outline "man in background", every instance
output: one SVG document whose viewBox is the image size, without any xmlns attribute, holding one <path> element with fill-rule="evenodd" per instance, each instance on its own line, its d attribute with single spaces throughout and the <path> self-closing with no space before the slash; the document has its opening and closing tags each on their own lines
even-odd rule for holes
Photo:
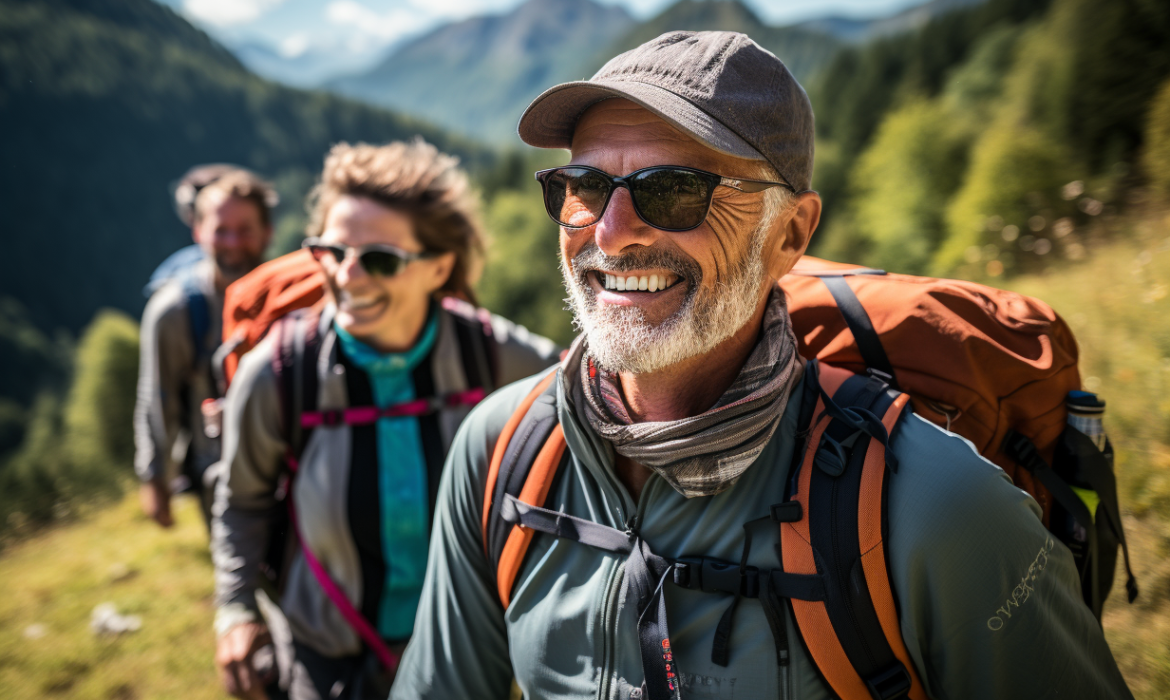
<svg viewBox="0 0 1170 700">
<path fill-rule="evenodd" d="M 209 523 L 213 476 L 207 470 L 221 457 L 218 424 L 205 426 L 201 409 L 205 400 L 218 398 L 219 392 L 212 370 L 212 358 L 221 341 L 224 289 L 260 264 L 272 235 L 271 208 L 277 202 L 274 189 L 251 172 L 226 165 L 196 167 L 183 178 L 175 193 L 180 216 L 191 225 L 195 245 L 176 254 L 152 277 L 153 290 L 142 318 L 140 371 L 134 420 L 136 452 L 135 471 L 142 483 L 140 493 L 143 511 L 164 528 L 173 525 L 170 503 L 173 488 L 185 481 L 200 498 L 205 521 Z M 182 479 L 170 482 L 177 465 L 181 466 Z"/>
</svg>

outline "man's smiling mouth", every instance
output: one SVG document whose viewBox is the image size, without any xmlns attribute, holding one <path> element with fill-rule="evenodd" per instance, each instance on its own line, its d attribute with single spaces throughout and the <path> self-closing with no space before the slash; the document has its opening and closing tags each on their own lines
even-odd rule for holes
<svg viewBox="0 0 1170 700">
<path fill-rule="evenodd" d="M 608 291 L 645 292 L 651 293 L 666 290 L 676 285 L 682 278 L 678 275 L 667 272 L 646 275 L 614 274 L 597 271 L 592 272 L 603 288 Z"/>
</svg>

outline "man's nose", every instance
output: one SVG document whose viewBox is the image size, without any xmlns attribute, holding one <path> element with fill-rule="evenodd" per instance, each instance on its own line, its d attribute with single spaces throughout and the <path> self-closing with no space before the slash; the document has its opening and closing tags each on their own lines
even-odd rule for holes
<svg viewBox="0 0 1170 700">
<path fill-rule="evenodd" d="M 639 217 L 634 209 L 630 193 L 626 188 L 617 188 L 612 194 L 608 207 L 594 229 L 595 242 L 599 249 L 608 256 L 619 255 L 631 246 L 651 246 L 663 232 L 647 224 Z"/>
</svg>

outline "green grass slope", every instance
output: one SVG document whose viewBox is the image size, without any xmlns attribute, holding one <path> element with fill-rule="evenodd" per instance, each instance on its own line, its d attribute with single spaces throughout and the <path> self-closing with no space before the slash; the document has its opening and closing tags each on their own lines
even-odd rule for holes
<svg viewBox="0 0 1170 700">
<path fill-rule="evenodd" d="M 9 548 L 0 559 L 0 695 L 6 698 L 189 700 L 224 698 L 213 664 L 213 584 L 205 530 L 193 499 L 181 498 L 176 502 L 177 527 L 166 532 L 141 516 L 136 497 L 130 496 L 115 506 L 82 515 L 76 522 L 51 529 L 33 539 Z M 90 629 L 91 614 L 97 604 L 112 603 L 122 613 L 141 617 L 141 630 L 112 637 L 97 637 Z"/>
</svg>

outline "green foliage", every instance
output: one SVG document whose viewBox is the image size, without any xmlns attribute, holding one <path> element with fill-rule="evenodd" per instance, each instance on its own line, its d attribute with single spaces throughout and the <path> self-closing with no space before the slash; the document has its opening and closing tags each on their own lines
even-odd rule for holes
<svg viewBox="0 0 1170 700">
<path fill-rule="evenodd" d="M 77 351 L 77 362 L 68 396 L 64 402 L 53 393 L 45 390 L 33 403 L 20 449 L 0 465 L 0 531 L 43 523 L 66 514 L 81 500 L 118 492 L 124 480 L 132 473 L 133 450 L 132 417 L 134 407 L 138 360 L 137 324 L 123 313 L 109 310 L 100 312 L 81 339 Z"/>
<path fill-rule="evenodd" d="M 1170 77 L 1164 83 L 1151 105 L 1146 126 L 1145 138 L 1146 142 L 1143 165 L 1152 185 L 1163 195 L 1170 198 Z"/>
<path fill-rule="evenodd" d="M 492 239 L 484 274 L 478 288 L 481 303 L 486 307 L 565 346 L 573 338 L 570 315 L 565 309 L 565 294 L 559 264 L 559 247 L 558 228 L 548 217 L 542 206 L 538 188 L 529 188 L 524 191 L 509 191 L 498 194 L 491 203 L 486 213 L 486 220 Z"/>
<path fill-rule="evenodd" d="M 1067 113 L 1069 136 L 1077 157 L 1087 162 L 1094 171 L 1113 167 L 1116 162 L 1131 162 L 1140 143 L 1150 100 L 1170 72 L 1170 4 L 1161 0 L 1115 0 L 1108 2 L 1093 0 L 1061 0 L 1054 8 L 1053 21 L 1058 27 L 1060 41 L 1067 47 L 1073 75 L 1064 103 Z"/>
<path fill-rule="evenodd" d="M 134 448 L 132 425 L 138 375 L 139 344 L 137 323 L 122 312 L 104 309 L 95 318 L 79 342 L 73 382 L 64 413 L 64 426 L 68 439 L 69 459 L 76 465 L 98 473 L 125 472 L 133 462 Z"/>
<path fill-rule="evenodd" d="M 1033 128 L 1003 126 L 986 131 L 972 150 L 970 169 L 962 186 L 947 209 L 950 235 L 935 257 L 933 267 L 937 274 L 952 273 L 958 269 L 962 276 L 980 278 L 985 273 L 992 276 L 1027 268 L 1037 253 L 1001 251 L 1001 246 L 1016 248 L 1022 232 L 1027 231 L 1030 218 L 1061 208 L 1060 191 L 1072 168 L 1060 145 Z M 1050 242 L 1039 248 L 1046 254 L 1051 251 Z"/>
<path fill-rule="evenodd" d="M 936 17 L 918 30 L 877 40 L 861 46 L 841 49 L 813 83 L 809 90 L 817 116 L 818 138 L 833 143 L 839 158 L 817 175 L 816 185 L 827 203 L 825 223 L 847 209 L 839 204 L 845 200 L 855 159 L 868 145 L 885 117 L 907 101 L 938 95 L 955 69 L 971 58 L 975 49 L 988 34 L 1006 26 L 1018 25 L 1044 12 L 1051 0 L 989 0 Z M 832 231 L 843 230 L 830 225 Z"/>
<path fill-rule="evenodd" d="M 21 442 L 27 422 L 27 412 L 38 395 L 44 391 L 61 392 L 68 378 L 72 350 L 68 335 L 63 333 L 53 340 L 32 324 L 22 304 L 11 298 L 0 297 L 0 366 L 6 369 L 0 373 L 0 460 Z"/>
<path fill-rule="evenodd" d="M 921 274 L 927 271 L 930 261 L 945 234 L 944 210 L 946 201 L 958 186 L 964 169 L 970 138 L 967 128 L 937 101 L 915 101 L 891 114 L 883 123 L 872 144 L 858 160 L 851 182 L 853 231 L 860 240 L 871 264 L 908 273 Z"/>
</svg>

